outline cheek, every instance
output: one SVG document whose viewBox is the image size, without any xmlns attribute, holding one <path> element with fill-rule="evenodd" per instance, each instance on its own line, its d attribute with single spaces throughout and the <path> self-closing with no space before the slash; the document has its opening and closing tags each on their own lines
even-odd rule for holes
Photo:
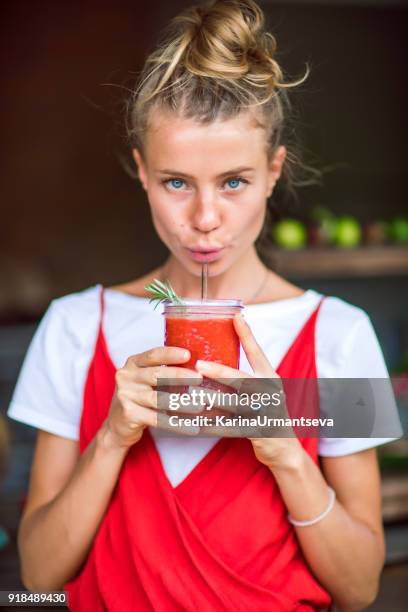
<svg viewBox="0 0 408 612">
<path fill-rule="evenodd" d="M 178 234 L 179 230 L 185 226 L 185 223 L 182 204 L 176 206 L 173 198 L 169 197 L 161 190 L 157 189 L 157 190 L 154 189 L 149 192 L 148 196 L 153 223 L 157 232 L 162 239 L 169 236 Z"/>
<path fill-rule="evenodd" d="M 252 229 L 263 223 L 266 207 L 266 197 L 262 188 L 250 190 L 240 201 L 239 204 L 239 214 L 233 214 L 231 218 L 235 218 L 237 224 L 244 228 Z"/>
</svg>

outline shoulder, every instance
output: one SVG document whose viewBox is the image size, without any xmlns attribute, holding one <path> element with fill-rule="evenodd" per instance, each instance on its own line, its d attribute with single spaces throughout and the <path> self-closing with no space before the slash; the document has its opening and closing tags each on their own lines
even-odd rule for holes
<svg viewBox="0 0 408 612">
<path fill-rule="evenodd" d="M 94 285 L 88 288 L 53 299 L 49 304 L 48 311 L 52 312 L 52 316 L 61 317 L 75 324 L 85 321 L 91 317 L 95 317 L 95 315 L 100 309 L 101 285 Z"/>
<path fill-rule="evenodd" d="M 78 428 L 82 405 L 82 395 L 85 378 L 94 345 L 99 319 L 99 303 L 100 287 L 96 286 L 79 292 L 63 296 L 52 300 L 37 328 L 26 353 L 7 413 L 10 417 L 27 424 L 74 440 L 78 438 Z"/>
<path fill-rule="evenodd" d="M 316 323 L 316 354 L 319 377 L 337 377 L 354 371 L 359 372 L 363 375 L 363 362 L 370 362 L 375 371 L 384 372 L 385 364 L 375 331 L 370 318 L 365 310 L 340 298 L 333 296 L 325 296 Z"/>
<path fill-rule="evenodd" d="M 99 319 L 100 307 L 100 299 L 101 285 L 96 285 L 85 289 L 59 297 L 52 300 L 43 318 L 43 322 L 56 329 L 64 330 L 73 338 L 77 338 L 83 340 L 88 336 L 88 332 L 95 327 Z"/>
<path fill-rule="evenodd" d="M 59 297 L 52 300 L 49 307 L 51 309 L 56 313 L 68 316 L 70 315 L 76 317 L 83 315 L 94 313 L 96 307 L 99 307 L 100 303 L 100 299 L 101 285 L 95 285 L 88 288 Z"/>
<path fill-rule="evenodd" d="M 353 325 L 359 322 L 363 319 L 368 319 L 368 314 L 364 309 L 338 297 L 333 295 L 324 295 L 314 292 L 324 298 L 322 303 L 321 310 L 325 318 L 329 318 L 333 320 L 337 320 L 343 324 Z"/>
<path fill-rule="evenodd" d="M 370 318 L 365 310 L 341 298 L 333 296 L 325 296 L 321 305 L 319 316 L 317 320 L 317 324 L 320 334 L 323 336 L 322 341 L 326 344 L 341 344 L 343 347 L 347 341 L 352 339 L 355 334 L 363 327 L 371 326 Z"/>
</svg>

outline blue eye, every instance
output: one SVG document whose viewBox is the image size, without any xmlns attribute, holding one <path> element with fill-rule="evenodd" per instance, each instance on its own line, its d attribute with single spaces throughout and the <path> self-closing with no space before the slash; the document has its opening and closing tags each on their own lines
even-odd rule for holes
<svg viewBox="0 0 408 612">
<path fill-rule="evenodd" d="M 227 183 L 229 187 L 233 190 L 237 190 L 237 189 L 240 185 L 241 184 L 247 183 L 247 181 L 241 178 L 230 178 L 232 179 L 228 179 Z"/>
<path fill-rule="evenodd" d="M 184 181 L 180 179 L 171 179 L 168 181 L 175 190 L 180 190 L 184 183 Z"/>
<path fill-rule="evenodd" d="M 234 189 L 239 186 L 240 182 L 239 179 L 232 179 L 228 180 L 228 185 L 233 189 Z"/>
<path fill-rule="evenodd" d="M 166 179 L 162 182 L 172 190 L 175 191 L 182 191 L 186 184 L 183 179 L 175 178 L 170 179 Z M 242 178 L 238 177 L 234 177 L 229 179 L 225 183 L 229 189 L 237 191 L 241 184 L 249 183 L 248 181 Z"/>
</svg>

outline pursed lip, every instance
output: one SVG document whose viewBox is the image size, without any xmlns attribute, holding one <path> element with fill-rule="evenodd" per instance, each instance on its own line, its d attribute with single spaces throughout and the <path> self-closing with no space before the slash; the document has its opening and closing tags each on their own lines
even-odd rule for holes
<svg viewBox="0 0 408 612">
<path fill-rule="evenodd" d="M 216 247 L 212 248 L 206 247 L 207 248 L 195 247 L 190 247 L 192 248 L 187 247 L 191 252 L 210 253 L 216 252 L 222 250 L 223 247 Z"/>
<path fill-rule="evenodd" d="M 198 262 L 209 262 L 214 261 L 220 257 L 224 249 L 223 248 L 219 249 L 215 249 L 210 251 L 206 250 L 192 249 L 187 249 L 192 259 Z"/>
</svg>

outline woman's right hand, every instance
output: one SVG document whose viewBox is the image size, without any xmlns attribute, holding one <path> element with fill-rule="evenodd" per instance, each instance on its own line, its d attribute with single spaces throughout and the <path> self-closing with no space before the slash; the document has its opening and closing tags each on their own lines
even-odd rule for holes
<svg viewBox="0 0 408 612">
<path fill-rule="evenodd" d="M 117 370 L 115 378 L 116 386 L 108 416 L 104 424 L 110 442 L 119 447 L 128 448 L 140 440 L 146 426 L 157 427 L 158 417 L 158 393 L 155 389 L 158 379 L 169 378 L 193 379 L 191 383 L 199 384 L 203 377 L 195 370 L 171 365 L 190 361 L 190 352 L 179 347 L 159 346 L 127 358 L 125 366 Z M 188 434 L 196 433 L 196 428 L 184 426 L 177 426 L 177 432 Z M 196 414 L 202 409 L 195 407 L 183 407 L 183 412 Z"/>
</svg>

